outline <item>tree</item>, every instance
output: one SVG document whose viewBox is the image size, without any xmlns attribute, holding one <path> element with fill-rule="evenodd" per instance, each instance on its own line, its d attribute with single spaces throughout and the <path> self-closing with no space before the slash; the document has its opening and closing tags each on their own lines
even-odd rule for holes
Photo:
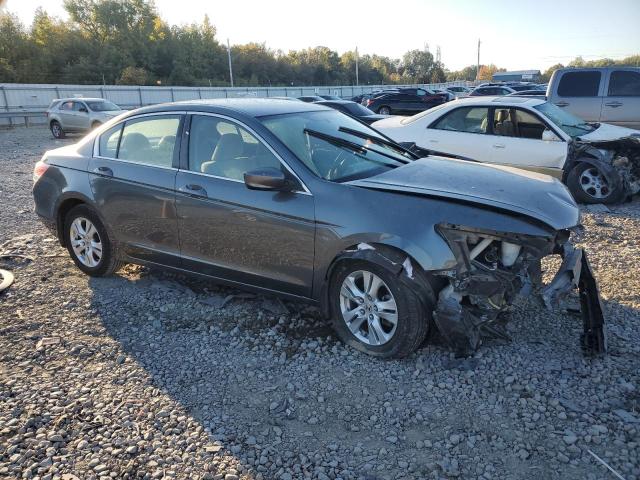
<svg viewBox="0 0 640 480">
<path fill-rule="evenodd" d="M 143 68 L 128 66 L 123 70 L 119 79 L 118 80 L 118 84 L 127 85 L 145 85 L 148 80 L 148 72 Z"/>
</svg>

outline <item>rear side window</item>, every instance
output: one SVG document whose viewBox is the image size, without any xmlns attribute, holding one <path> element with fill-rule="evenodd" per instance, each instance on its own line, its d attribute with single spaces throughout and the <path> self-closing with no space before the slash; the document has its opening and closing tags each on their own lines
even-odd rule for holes
<svg viewBox="0 0 640 480">
<path fill-rule="evenodd" d="M 622 71 L 613 71 L 610 78 L 608 94 L 610 96 L 640 96 L 640 73 L 632 71 Z"/>
<path fill-rule="evenodd" d="M 117 154 L 117 150 L 120 139 L 120 135 L 122 130 L 122 124 L 118 124 L 107 131 L 100 136 L 99 145 L 99 156 L 107 158 L 116 158 Z"/>
<path fill-rule="evenodd" d="M 466 107 L 456 109 L 450 112 L 430 126 L 434 129 L 444 130 L 471 133 L 486 133 L 488 122 L 488 107 Z"/>
<path fill-rule="evenodd" d="M 558 95 L 565 97 L 593 97 L 597 96 L 601 77 L 601 73 L 597 71 L 581 71 L 579 72 L 567 72 L 562 75 L 558 88 Z"/>
<path fill-rule="evenodd" d="M 161 115 L 127 121 L 124 126 L 117 154 L 118 159 L 159 167 L 172 167 L 176 142 L 181 117 L 177 115 Z"/>
<path fill-rule="evenodd" d="M 73 108 L 74 101 L 68 101 L 63 103 L 62 103 L 59 108 L 61 110 L 71 111 Z"/>
</svg>

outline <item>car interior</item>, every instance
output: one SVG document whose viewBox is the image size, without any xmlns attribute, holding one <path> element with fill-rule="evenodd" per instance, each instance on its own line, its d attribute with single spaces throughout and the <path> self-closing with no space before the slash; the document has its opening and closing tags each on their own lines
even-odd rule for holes
<svg viewBox="0 0 640 480">
<path fill-rule="evenodd" d="M 211 117 L 194 117 L 191 128 L 189 146 L 189 166 L 190 170 L 230 179 L 243 181 L 245 172 L 266 167 L 281 168 L 280 162 L 263 143 L 259 142 L 255 137 L 245 130 L 229 122 Z"/>
<path fill-rule="evenodd" d="M 541 139 L 546 126 L 530 113 L 520 109 L 494 109 L 494 124 L 493 131 L 495 135 L 533 139 Z"/>
</svg>

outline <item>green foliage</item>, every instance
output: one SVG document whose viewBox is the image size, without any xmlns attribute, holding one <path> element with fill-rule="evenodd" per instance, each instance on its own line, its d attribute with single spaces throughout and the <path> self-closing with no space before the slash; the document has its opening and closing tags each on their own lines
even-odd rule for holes
<svg viewBox="0 0 640 480">
<path fill-rule="evenodd" d="M 229 85 L 227 47 L 218 41 L 215 28 L 206 15 L 201 23 L 170 27 L 159 15 L 154 3 L 149 0 L 65 0 L 64 5 L 69 15 L 68 22 L 50 16 L 43 10 L 38 8 L 30 28 L 25 28 L 13 14 L 0 14 L 0 82 L 107 84 L 214 86 Z M 448 80 L 475 80 L 477 67 L 471 66 L 456 72 L 447 72 L 428 50 L 410 50 L 399 60 L 377 55 L 356 55 L 355 50 L 340 54 L 323 46 L 288 52 L 274 51 L 259 42 L 231 47 L 235 85 L 241 86 L 347 85 L 356 83 L 355 68 L 357 58 L 360 84 L 436 83 Z M 572 64 L 579 65 L 640 64 L 640 54 L 619 62 L 608 59 L 586 62 L 578 57 Z"/>
</svg>

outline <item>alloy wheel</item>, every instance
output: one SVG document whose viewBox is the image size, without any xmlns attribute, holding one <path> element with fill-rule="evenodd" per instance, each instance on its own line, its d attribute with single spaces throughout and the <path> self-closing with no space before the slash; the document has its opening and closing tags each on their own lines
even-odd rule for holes
<svg viewBox="0 0 640 480">
<path fill-rule="evenodd" d="M 71 224 L 69 234 L 72 248 L 78 260 L 84 265 L 91 268 L 96 267 L 100 262 L 102 258 L 103 246 L 100 236 L 95 226 L 91 221 L 84 217 L 76 217 Z"/>
<path fill-rule="evenodd" d="M 340 292 L 340 307 L 343 320 L 353 335 L 362 343 L 373 346 L 382 345 L 390 341 L 395 333 L 397 326 L 398 318 L 397 305 L 394 297 L 386 283 L 378 276 L 368 271 L 361 270 L 350 273 L 343 281 Z"/>
<path fill-rule="evenodd" d="M 607 180 L 597 168 L 593 167 L 583 171 L 579 178 L 580 185 L 584 192 L 594 198 L 599 199 L 607 198 L 610 194 L 609 186 Z"/>
</svg>

